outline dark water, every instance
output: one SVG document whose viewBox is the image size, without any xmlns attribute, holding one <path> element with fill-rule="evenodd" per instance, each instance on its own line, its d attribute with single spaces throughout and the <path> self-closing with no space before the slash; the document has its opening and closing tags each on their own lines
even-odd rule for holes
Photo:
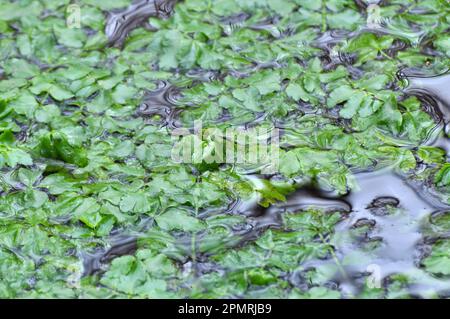
<svg viewBox="0 0 450 319">
<path fill-rule="evenodd" d="M 398 273 L 406 273 L 419 274 L 418 283 L 432 278 L 417 267 L 421 257 L 419 246 L 423 239 L 421 229 L 426 220 L 433 212 L 446 210 L 450 207 L 442 203 L 427 191 L 426 187 L 420 183 L 414 184 L 388 170 L 378 172 L 356 174 L 359 190 L 353 191 L 344 198 L 352 207 L 351 213 L 346 220 L 337 225 L 336 232 L 335 245 L 338 258 L 342 258 L 342 263 L 348 278 L 338 278 L 340 285 L 344 292 L 351 294 L 357 294 L 358 283 L 353 280 L 366 271 L 369 265 L 378 265 L 380 279 Z M 370 221 L 370 232 L 359 242 L 349 239 L 350 228 L 360 227 L 362 221 Z M 374 250 L 365 251 L 363 243 L 372 240 L 380 241 L 380 246 Z M 358 262 L 346 264 L 353 256 Z"/>
<path fill-rule="evenodd" d="M 122 236 L 124 235 L 110 238 L 110 248 L 106 249 L 98 249 L 97 251 L 88 253 L 84 253 L 82 257 L 83 261 L 83 265 L 84 271 L 83 276 L 87 276 L 92 275 L 101 270 L 113 259 L 121 256 L 133 254 L 138 248 L 137 242 L 137 238 L 133 236 Z"/>
<path fill-rule="evenodd" d="M 332 281 L 337 284 L 346 297 L 353 297 L 359 295 L 366 284 L 364 279 L 372 274 L 378 278 L 380 287 L 392 274 L 406 274 L 413 278 L 414 284 L 410 288 L 410 294 L 425 297 L 428 290 L 435 289 L 439 294 L 450 290 L 450 281 L 434 278 L 421 269 L 420 260 L 427 255 L 428 249 L 423 231 L 432 216 L 446 212 L 450 206 L 443 203 L 430 191 L 425 182 L 411 182 L 409 178 L 394 173 L 392 169 L 386 168 L 378 171 L 359 173 L 355 175 L 357 187 L 346 195 L 341 197 L 310 187 L 302 187 L 288 196 L 287 201 L 277 203 L 265 208 L 258 205 L 258 197 L 245 201 L 237 201 L 230 206 L 227 212 L 246 216 L 251 227 L 234 234 L 241 239 L 237 244 L 259 238 L 262 232 L 268 228 L 279 229 L 283 226 L 282 215 L 288 213 L 296 213 L 310 209 L 319 209 L 326 212 L 341 212 L 344 219 L 338 223 L 330 242 L 334 248 L 335 259 L 312 260 L 302 264 L 303 268 L 308 269 L 327 266 L 333 274 Z M 364 229 L 363 234 L 355 237 L 355 231 Z M 261 182 L 257 177 L 249 177 L 255 183 Z"/>
<path fill-rule="evenodd" d="M 440 116 L 444 119 L 445 123 L 448 123 L 450 119 L 450 73 L 446 73 L 434 76 L 429 76 L 409 75 L 403 71 L 404 72 L 400 75 L 406 78 L 408 82 L 408 86 L 405 90 L 406 94 L 414 95 L 421 99 L 432 103 L 435 107 L 434 111 L 439 113 Z"/>
<path fill-rule="evenodd" d="M 342 42 L 343 41 L 348 38 L 356 35 L 356 33 L 343 30 L 331 30 L 324 32 L 313 42 L 314 46 L 315 46 L 324 50 L 329 50 L 335 45 Z"/>
<path fill-rule="evenodd" d="M 187 77 L 194 79 L 200 82 L 208 82 L 219 79 L 220 75 L 218 71 L 199 69 L 192 69 L 185 73 Z"/>
<path fill-rule="evenodd" d="M 157 115 L 161 116 L 164 125 L 168 126 L 169 128 L 173 128 L 177 127 L 177 117 L 181 110 L 177 109 L 178 104 L 177 100 L 181 97 L 180 93 L 180 89 L 166 81 L 162 81 L 158 83 L 158 88 L 155 90 L 150 92 L 145 96 L 143 101 L 139 107 L 138 114 L 142 116 L 150 116 Z"/>
<path fill-rule="evenodd" d="M 221 21 L 224 27 L 224 31 L 226 35 L 230 35 L 234 32 L 233 31 L 244 26 L 245 21 L 250 18 L 250 15 L 246 13 L 241 13 L 234 15 L 225 18 Z"/>
<path fill-rule="evenodd" d="M 276 25 L 278 21 L 277 22 L 277 18 L 269 18 L 268 20 L 262 21 L 257 24 L 250 26 L 250 29 L 257 30 L 263 30 L 269 33 L 275 38 L 279 38 L 282 36 L 282 32 L 278 29 Z"/>
<path fill-rule="evenodd" d="M 150 17 L 166 18 L 170 16 L 173 11 L 174 6 L 176 2 L 175 0 L 142 0 L 135 3 L 125 10 L 115 13 L 110 13 L 105 30 L 105 34 L 107 35 L 109 40 L 108 43 L 113 46 L 122 46 L 128 34 L 134 29 L 140 26 L 147 24 Z"/>
</svg>

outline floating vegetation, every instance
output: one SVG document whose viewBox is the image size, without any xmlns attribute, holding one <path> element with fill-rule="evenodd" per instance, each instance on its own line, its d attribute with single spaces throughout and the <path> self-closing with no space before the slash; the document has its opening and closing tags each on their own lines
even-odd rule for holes
<svg viewBox="0 0 450 319">
<path fill-rule="evenodd" d="M 450 294 L 450 173 L 448 128 L 450 101 L 450 3 L 444 0 L 404 1 L 324 0 L 188 0 L 20 1 L 0 0 L 0 298 L 444 298 Z"/>
</svg>

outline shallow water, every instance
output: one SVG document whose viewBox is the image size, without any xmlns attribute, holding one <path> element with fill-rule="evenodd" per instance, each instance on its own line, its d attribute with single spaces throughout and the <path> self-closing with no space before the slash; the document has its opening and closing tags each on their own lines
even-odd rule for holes
<svg viewBox="0 0 450 319">
<path fill-rule="evenodd" d="M 378 265 L 379 277 L 384 278 L 395 273 L 421 273 L 425 278 L 420 280 L 430 280 L 430 276 L 419 270 L 417 266 L 421 256 L 418 247 L 422 240 L 421 227 L 426 220 L 433 212 L 448 209 L 450 206 L 444 205 L 428 194 L 420 187 L 410 185 L 406 180 L 388 171 L 386 172 L 364 173 L 355 175 L 360 190 L 350 193 L 346 198 L 352 206 L 348 219 L 338 225 L 336 229 L 336 250 L 338 257 L 341 257 L 344 268 L 350 278 L 355 274 L 366 272 L 369 265 Z M 360 220 L 368 220 L 372 222 L 370 231 L 364 241 L 380 240 L 380 247 L 367 253 L 356 243 L 350 244 L 345 240 L 346 235 L 352 227 L 357 227 Z M 345 282 L 340 284 L 343 290 L 350 294 L 355 294 L 357 288 L 350 282 Z M 358 263 L 345 266 L 346 260 L 357 257 Z M 389 208 L 393 208 L 394 212 L 389 212 Z M 449 289 L 449 283 L 444 286 Z"/>
<path fill-rule="evenodd" d="M 425 272 L 420 265 L 421 259 L 427 255 L 428 247 L 423 232 L 432 215 L 448 211 L 450 206 L 443 203 L 427 189 L 424 183 L 413 183 L 404 176 L 398 175 L 388 168 L 377 171 L 357 173 L 355 176 L 357 187 L 344 196 L 338 196 L 310 187 L 302 187 L 288 196 L 287 201 L 274 204 L 267 208 L 263 208 L 257 204 L 257 199 L 233 204 L 230 210 L 233 214 L 245 215 L 256 221 L 251 229 L 235 234 L 245 241 L 254 240 L 259 237 L 261 229 L 269 228 L 278 229 L 282 227 L 282 214 L 296 213 L 310 209 L 317 209 L 332 213 L 338 211 L 344 214 L 344 219 L 337 224 L 331 239 L 336 258 L 306 261 L 301 267 L 305 269 L 328 267 L 333 274 L 331 281 L 337 284 L 346 297 L 357 297 L 366 285 L 364 278 L 372 275 L 377 277 L 379 288 L 392 275 L 401 274 L 410 275 L 414 283 L 408 288 L 411 294 L 420 297 L 428 297 L 430 292 L 446 295 L 450 290 L 450 281 L 436 278 Z M 364 229 L 363 234 L 355 236 L 355 230 Z M 375 248 L 369 248 L 373 244 Z"/>
<path fill-rule="evenodd" d="M 139 116 L 150 116 L 159 115 L 163 119 L 163 123 L 170 128 L 176 128 L 177 115 L 181 112 L 175 107 L 178 105 L 177 101 L 180 97 L 180 89 L 169 83 L 165 81 L 161 81 L 158 85 L 157 89 L 148 93 L 145 97 L 139 108 L 138 113 Z"/>
<path fill-rule="evenodd" d="M 437 110 L 447 124 L 450 120 L 450 73 L 444 73 L 433 76 L 421 76 L 404 74 L 408 82 L 408 86 L 405 90 L 406 94 L 415 95 L 421 98 L 433 101 Z"/>
</svg>

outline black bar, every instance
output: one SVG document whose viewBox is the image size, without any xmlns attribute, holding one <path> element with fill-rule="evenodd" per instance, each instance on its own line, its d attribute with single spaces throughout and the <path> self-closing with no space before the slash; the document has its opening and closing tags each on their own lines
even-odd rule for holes
<svg viewBox="0 0 450 319">
<path fill-rule="evenodd" d="M 63 318 L 67 315 L 74 316 L 78 315 L 82 317 L 97 315 L 105 316 L 110 313 L 127 319 L 146 318 L 232 318 L 306 318 L 317 319 L 326 316 L 352 317 L 365 318 L 372 316 L 382 319 L 399 311 L 403 316 L 410 312 L 415 315 L 424 314 L 438 314 L 440 306 L 445 310 L 450 304 L 448 300 L 419 300 L 415 299 L 405 300 L 274 300 L 261 299 L 255 300 L 244 300 L 237 300 L 0 300 L 0 308 L 4 314 L 11 310 L 15 317 L 23 312 L 34 314 L 43 313 Z"/>
</svg>

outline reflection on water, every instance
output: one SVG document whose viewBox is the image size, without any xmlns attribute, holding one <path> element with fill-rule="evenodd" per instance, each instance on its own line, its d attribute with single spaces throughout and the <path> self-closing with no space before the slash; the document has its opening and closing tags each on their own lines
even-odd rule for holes
<svg viewBox="0 0 450 319">
<path fill-rule="evenodd" d="M 106 26 L 105 33 L 108 37 L 110 45 L 116 46 L 117 45 L 121 46 L 130 32 L 134 29 L 147 23 L 149 17 L 162 17 L 162 18 L 170 16 L 176 1 L 174 0 L 141 0 L 132 5 L 128 8 L 117 13 L 110 13 Z"/>
<path fill-rule="evenodd" d="M 371 268 L 375 267 L 381 283 L 389 279 L 392 275 L 401 274 L 409 276 L 411 283 L 409 294 L 427 298 L 429 292 L 444 294 L 450 290 L 450 281 L 435 278 L 421 268 L 421 261 L 427 251 L 427 245 L 423 233 L 432 215 L 445 213 L 450 206 L 442 203 L 429 191 L 424 183 L 412 183 L 406 178 L 395 173 L 390 169 L 384 169 L 380 171 L 359 173 L 356 176 L 357 188 L 340 198 L 309 187 L 303 187 L 291 194 L 285 202 L 277 203 L 266 209 L 262 209 L 255 201 L 244 202 L 234 206 L 233 213 L 249 215 L 260 222 L 259 227 L 282 228 L 282 220 L 279 214 L 296 213 L 310 209 L 317 209 L 330 212 L 341 211 L 345 217 L 336 226 L 330 242 L 334 249 L 334 258 L 308 260 L 302 264 L 302 269 L 328 269 L 330 281 L 336 283 L 346 297 L 354 297 L 360 295 L 367 286 L 367 279 L 372 273 Z M 245 240 L 256 238 L 255 233 L 261 229 L 255 226 L 245 233 Z"/>
</svg>

